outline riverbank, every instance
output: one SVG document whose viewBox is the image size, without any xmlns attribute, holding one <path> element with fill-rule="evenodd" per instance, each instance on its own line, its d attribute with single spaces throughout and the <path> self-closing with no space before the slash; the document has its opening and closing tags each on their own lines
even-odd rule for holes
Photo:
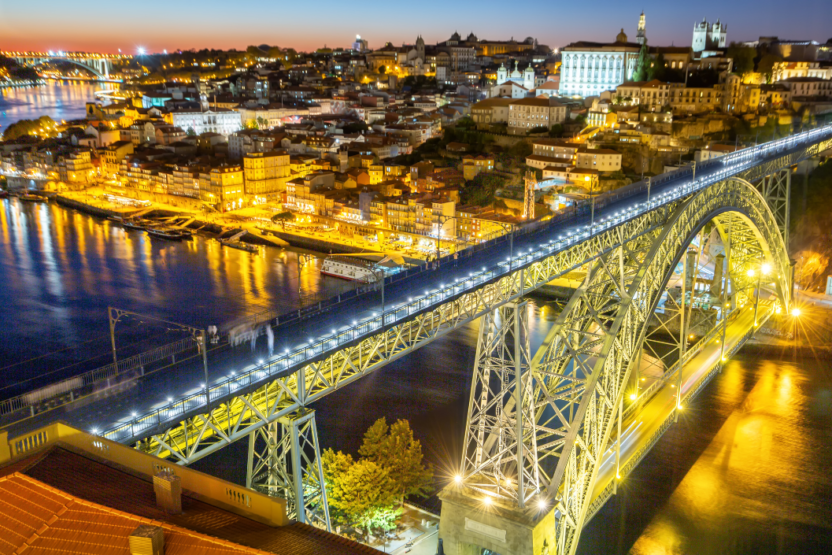
<svg viewBox="0 0 832 555">
<path fill-rule="evenodd" d="M 181 216 L 193 219 L 187 225 L 188 229 L 205 231 L 223 237 L 245 230 L 247 234 L 240 239 L 245 242 L 282 248 L 291 247 L 315 252 L 322 255 L 331 254 L 381 253 L 378 244 L 360 237 L 344 237 L 336 230 L 322 231 L 313 226 L 298 224 L 277 225 L 270 221 L 276 210 L 266 206 L 249 207 L 227 213 L 205 212 L 197 199 L 121 190 L 95 186 L 82 191 L 65 192 L 58 195 L 57 202 L 63 206 L 81 211 L 97 217 L 129 217 L 136 214 L 147 216 Z M 425 262 L 404 252 L 385 248 L 384 253 L 399 256 L 409 265 L 418 265 Z"/>
</svg>

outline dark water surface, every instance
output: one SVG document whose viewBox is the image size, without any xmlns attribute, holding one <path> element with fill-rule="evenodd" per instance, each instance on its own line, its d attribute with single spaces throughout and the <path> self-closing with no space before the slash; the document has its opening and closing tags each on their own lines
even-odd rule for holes
<svg viewBox="0 0 832 555">
<path fill-rule="evenodd" d="M 585 529 L 578 552 L 583 555 L 630 553 L 641 555 L 685 554 L 832 553 L 832 370 L 829 362 L 810 359 L 787 362 L 742 353 L 706 387 L 612 499 Z M 269 306 L 294 307 L 300 303 L 294 254 L 270 248 L 257 257 L 202 239 L 182 244 L 151 240 L 143 233 L 126 231 L 107 222 L 50 205 L 18 206 L 17 200 L 0 201 L 0 385 L 8 385 L 50 371 L 96 353 L 106 362 L 109 345 L 106 306 L 113 305 L 168 319 L 204 326 Z M 327 397 L 315 404 L 321 446 L 356 453 L 364 431 L 379 417 L 409 419 L 429 461 L 436 467 L 438 482 L 448 480 L 458 465 L 478 329 L 472 324 Z M 247 442 L 239 442 L 195 464 L 198 469 L 239 482 L 244 482 Z M 540 344 L 558 308 L 546 299 L 529 299 L 532 350 Z M 304 295 L 331 294 L 346 284 L 311 271 L 302 276 Z M 26 364 L 10 365 L 62 349 L 67 349 Z M 69 349 L 86 340 L 84 349 Z M 57 374 L 72 374 L 74 366 Z M 424 502 L 436 506 L 435 497 Z"/>
</svg>

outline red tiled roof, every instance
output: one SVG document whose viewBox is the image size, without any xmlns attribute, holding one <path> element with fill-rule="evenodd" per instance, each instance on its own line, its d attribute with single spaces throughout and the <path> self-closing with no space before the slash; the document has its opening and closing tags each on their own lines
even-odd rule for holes
<svg viewBox="0 0 832 555">
<path fill-rule="evenodd" d="M 129 535 L 142 524 L 163 527 L 165 536 L 166 552 L 181 555 L 200 555 L 209 553 L 213 555 L 254 553 L 266 555 L 263 551 L 234 544 L 228 541 L 214 538 L 162 522 L 157 522 L 81 500 L 17 472 L 0 478 L 0 555 L 24 553 L 34 555 L 60 552 L 92 555 L 129 554 Z"/>
<path fill-rule="evenodd" d="M 152 482 L 126 472 L 86 454 L 81 454 L 62 447 L 53 447 L 48 450 L 0 469 L 0 478 L 14 470 L 18 474 L 9 474 L 30 480 L 66 499 L 97 506 L 102 510 L 125 515 L 136 522 L 126 533 L 125 538 L 141 523 L 151 520 L 166 528 L 165 541 L 169 545 L 167 530 L 177 528 L 196 537 L 204 537 L 235 546 L 235 553 L 269 553 L 281 555 L 378 555 L 378 551 L 367 546 L 301 523 L 294 523 L 287 526 L 273 527 L 195 499 L 183 491 L 182 502 L 183 513 L 179 515 L 169 515 L 157 507 Z M 6 533 L 2 527 L 7 521 L 9 496 L 0 481 L 0 555 L 6 555 L 4 540 Z M 177 555 L 196 553 L 215 554 L 202 548 L 197 550 L 176 551 Z M 128 553 L 124 551 L 89 551 L 89 553 Z"/>
</svg>

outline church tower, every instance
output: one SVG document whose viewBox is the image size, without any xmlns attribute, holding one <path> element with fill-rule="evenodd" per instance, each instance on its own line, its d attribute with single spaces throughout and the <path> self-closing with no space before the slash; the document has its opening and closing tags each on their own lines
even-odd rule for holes
<svg viewBox="0 0 832 555">
<path fill-rule="evenodd" d="M 523 86 L 528 90 L 534 89 L 535 73 L 530 63 L 524 71 L 524 81 Z"/>
<path fill-rule="evenodd" d="M 420 34 L 417 39 L 416 44 L 417 55 L 422 61 L 424 63 L 426 62 L 425 53 L 425 43 Z"/>
<path fill-rule="evenodd" d="M 640 15 L 637 31 L 637 41 L 639 45 L 643 45 L 647 42 L 646 34 L 645 13 L 642 11 Z"/>
<path fill-rule="evenodd" d="M 507 69 L 503 63 L 497 71 L 497 85 L 500 85 L 506 82 L 508 78 L 508 74 Z"/>
</svg>

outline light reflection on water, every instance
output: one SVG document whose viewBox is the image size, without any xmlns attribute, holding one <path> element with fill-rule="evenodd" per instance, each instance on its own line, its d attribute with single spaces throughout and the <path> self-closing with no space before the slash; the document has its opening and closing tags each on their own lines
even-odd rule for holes
<svg viewBox="0 0 832 555">
<path fill-rule="evenodd" d="M 829 360 L 805 360 L 795 363 L 739 355 L 694 402 L 682 425 L 671 428 L 616 498 L 587 526 L 579 553 L 631 553 L 635 555 L 695 554 L 832 553 L 832 482 L 828 470 L 832 462 L 832 451 L 829 441 L 832 430 L 832 406 L 829 393 L 832 383 L 828 374 Z"/>
<path fill-rule="evenodd" d="M 0 305 L 5 325 L 0 334 L 0 387 L 95 355 L 90 368 L 106 364 L 108 333 L 107 306 L 113 306 L 201 327 L 218 325 L 243 315 L 271 308 L 287 311 L 299 307 L 296 253 L 272 248 L 262 249 L 259 255 L 222 247 L 217 241 L 202 237 L 179 243 L 150 238 L 146 233 L 126 230 L 114 224 L 63 208 L 55 204 L 26 204 L 14 199 L 0 200 Z M 302 280 L 305 294 L 333 295 L 353 288 L 353 284 L 333 278 L 323 278 L 313 269 L 306 269 Z M 6 366 L 69 347 L 57 356 L 4 370 Z"/>
<path fill-rule="evenodd" d="M 13 123 L 23 119 L 36 119 L 45 115 L 50 116 L 54 121 L 78 119 L 85 118 L 86 104 L 95 100 L 94 91 L 112 89 L 114 84 L 94 84 L 69 81 L 64 82 L 51 80 L 39 87 L 14 88 L 0 89 L 0 133 Z"/>
</svg>

